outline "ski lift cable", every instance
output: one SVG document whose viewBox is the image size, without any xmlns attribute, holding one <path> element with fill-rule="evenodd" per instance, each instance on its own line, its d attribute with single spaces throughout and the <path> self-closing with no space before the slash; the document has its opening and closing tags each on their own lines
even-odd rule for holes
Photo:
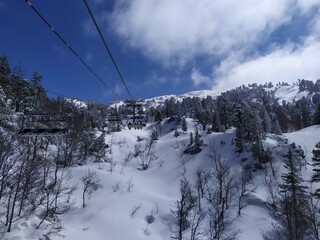
<svg viewBox="0 0 320 240">
<path fill-rule="evenodd" d="M 113 95 L 114 95 L 121 100 L 122 99 L 112 88 L 108 86 L 105 82 L 83 59 L 71 46 L 71 45 L 67 43 L 61 35 L 57 32 L 53 26 L 49 24 L 49 23 L 43 16 L 33 5 L 29 0 L 24 0 L 41 19 L 53 32 L 65 45 L 78 59 L 99 81 L 109 90 L 111 91 Z"/>
<path fill-rule="evenodd" d="M 126 84 L 122 75 L 116 62 L 106 41 L 102 34 L 102 33 L 99 27 L 91 10 L 86 0 L 84 0 L 85 5 L 96 28 L 100 36 L 107 51 L 117 72 L 119 77 L 123 84 L 131 100 L 133 100 L 132 96 Z"/>
<path fill-rule="evenodd" d="M 86 100 L 75 97 L 72 97 L 72 96 L 59 93 L 45 89 L 46 92 L 49 93 L 50 93 L 57 96 L 58 97 L 64 98 L 67 99 L 75 100 L 80 101 L 84 101 L 82 102 L 86 101 Z"/>
</svg>

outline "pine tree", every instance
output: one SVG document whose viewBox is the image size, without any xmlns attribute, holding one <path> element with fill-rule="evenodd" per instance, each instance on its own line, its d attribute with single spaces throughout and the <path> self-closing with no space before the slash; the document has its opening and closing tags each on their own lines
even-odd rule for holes
<svg viewBox="0 0 320 240">
<path fill-rule="evenodd" d="M 181 126 L 183 131 L 186 132 L 188 130 L 187 127 L 187 123 L 186 118 L 183 118 L 182 121 L 182 126 Z"/>
<path fill-rule="evenodd" d="M 225 130 L 222 125 L 221 123 L 220 114 L 217 106 L 215 106 L 214 111 L 212 118 L 212 129 L 210 130 L 220 132 L 224 132 Z"/>
<path fill-rule="evenodd" d="M 176 138 L 179 137 L 180 134 L 179 134 L 178 130 L 175 130 L 174 135 Z"/>
<path fill-rule="evenodd" d="M 314 114 L 313 121 L 314 124 L 320 124 L 320 101 L 317 105 L 316 110 Z"/>
<path fill-rule="evenodd" d="M 263 158 L 264 152 L 262 143 L 263 137 L 264 139 L 265 133 L 263 127 L 263 120 L 259 117 L 259 112 L 256 108 L 248 121 L 248 127 L 250 135 L 249 137 L 249 141 L 252 142 L 252 149 L 253 155 L 258 161 L 260 167 L 263 162 L 264 164 L 264 160 Z"/>
<path fill-rule="evenodd" d="M 39 74 L 36 70 L 35 73 L 34 71 L 30 80 L 31 83 L 33 87 L 37 87 L 41 86 L 41 82 L 43 78 L 41 74 Z"/>
<path fill-rule="evenodd" d="M 194 142 L 194 139 L 192 131 L 190 134 L 190 141 L 189 145 L 191 146 Z"/>
<path fill-rule="evenodd" d="M 22 111 L 24 106 L 22 104 L 28 102 L 26 101 L 31 100 L 27 98 L 30 97 L 30 87 L 29 83 L 25 81 L 24 74 L 24 69 L 21 63 L 18 63 L 20 64 L 16 67 L 15 67 L 13 71 L 11 84 L 12 84 L 12 91 L 13 96 L 9 96 L 15 101 L 15 111 L 18 112 Z"/>
<path fill-rule="evenodd" d="M 320 182 L 320 142 L 319 142 L 315 145 L 315 149 L 312 152 L 313 156 L 312 159 L 313 173 L 311 179 L 312 182 Z M 315 194 L 314 192 L 316 198 L 320 199 L 320 188 L 319 188 L 317 190 L 316 188 Z"/>
<path fill-rule="evenodd" d="M 235 144 L 239 153 L 243 152 L 245 148 L 245 142 L 250 139 L 248 139 L 250 132 L 248 124 L 249 116 L 254 116 L 251 112 L 251 110 L 247 103 L 243 100 L 239 100 L 240 96 L 236 96 L 235 102 L 233 105 L 233 109 L 231 115 L 232 124 L 236 127 L 236 129 Z"/>
<path fill-rule="evenodd" d="M 222 127 L 225 129 L 227 129 L 229 126 L 229 121 L 230 109 L 230 105 L 231 105 L 229 100 L 226 96 L 222 94 L 217 99 L 217 103 L 218 111 L 220 115 L 220 119 Z"/>
<path fill-rule="evenodd" d="M 105 157 L 106 151 L 106 145 L 105 140 L 106 134 L 105 132 L 101 132 L 103 133 L 95 140 L 92 151 L 94 156 L 95 156 L 97 162 L 99 162 Z"/>
<path fill-rule="evenodd" d="M 244 132 L 242 127 L 241 125 L 236 128 L 235 141 L 235 145 L 237 149 L 237 152 L 242 153 L 244 149 L 245 142 L 243 137 L 244 133 L 242 132 Z"/>
<path fill-rule="evenodd" d="M 311 105 L 309 100 L 307 98 L 303 97 L 301 100 L 297 101 L 297 108 L 299 109 L 301 120 L 301 128 L 304 128 L 312 125 L 312 119 L 310 105 Z"/>
<path fill-rule="evenodd" d="M 289 150 L 287 157 L 284 168 L 288 171 L 282 175 L 283 184 L 280 185 L 282 196 L 280 201 L 281 209 L 281 213 L 285 221 L 284 226 L 289 240 L 298 240 L 305 239 L 309 225 L 309 219 L 307 211 L 308 204 L 307 187 L 302 185 L 303 180 L 300 173 L 299 169 L 296 164 L 293 157 L 291 150 Z"/>
<path fill-rule="evenodd" d="M 195 133 L 194 141 L 195 147 L 200 148 L 201 143 L 199 134 L 198 129 L 199 128 L 196 128 Z"/>
<path fill-rule="evenodd" d="M 33 107 L 37 108 L 36 109 L 47 100 L 47 97 L 45 89 L 41 86 L 41 82 L 43 78 L 42 75 L 35 71 L 32 75 L 30 82 L 33 89 Z"/>
<path fill-rule="evenodd" d="M 151 133 L 151 139 L 154 140 L 158 140 L 159 137 L 158 132 L 156 128 L 154 128 Z"/>
<path fill-rule="evenodd" d="M 0 55 L 0 84 L 6 84 L 9 80 L 11 72 L 11 69 L 9 64 L 8 59 L 6 56 L 2 55 L 1 57 Z"/>
<path fill-rule="evenodd" d="M 271 119 L 265 107 L 262 105 L 260 110 L 262 115 L 261 117 L 262 121 L 262 125 L 264 132 L 269 133 L 270 133 L 272 128 L 271 126 L 272 122 L 271 124 Z"/>
</svg>

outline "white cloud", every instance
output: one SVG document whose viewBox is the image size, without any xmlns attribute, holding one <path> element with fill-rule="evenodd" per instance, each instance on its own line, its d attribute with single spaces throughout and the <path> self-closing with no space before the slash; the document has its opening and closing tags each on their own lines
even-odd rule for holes
<svg viewBox="0 0 320 240">
<path fill-rule="evenodd" d="M 123 0 L 115 6 L 110 22 L 114 27 L 116 33 L 130 43 L 131 46 L 139 49 L 150 58 L 158 60 L 164 63 L 169 63 L 173 60 L 180 62 L 185 62 L 197 55 L 206 54 L 224 55 L 235 49 L 250 47 L 250 45 L 255 43 L 261 37 L 267 35 L 280 25 L 285 23 L 290 20 L 292 8 L 291 0 L 244 0 L 240 3 L 236 0 L 204 0 L 200 1 L 196 0 L 179 0 L 175 1 L 169 0 Z"/>
<path fill-rule="evenodd" d="M 314 79 L 319 78 L 320 54 L 320 0 L 244 0 L 240 2 L 236 0 L 138 0 L 118 0 L 108 20 L 117 34 L 123 41 L 127 45 L 138 50 L 150 59 L 157 61 L 166 66 L 188 66 L 184 63 L 194 63 L 190 79 L 195 86 L 202 84 L 212 84 L 212 79 L 216 80 L 214 87 L 225 89 L 253 82 L 263 83 L 271 81 L 295 81 L 299 78 Z M 295 36 L 287 39 L 299 39 L 300 43 L 285 42 L 286 26 L 294 30 L 296 22 L 290 20 L 302 17 L 306 22 L 305 33 L 297 32 Z M 199 56 L 214 60 L 219 59 L 220 63 L 216 65 L 212 64 L 213 72 L 211 76 L 204 76 L 201 72 L 202 67 L 196 61 Z M 269 52 L 263 54 L 257 50 L 259 44 L 265 45 Z M 280 37 L 281 46 L 271 40 Z M 280 26 L 283 32 L 276 37 L 275 29 L 280 31 Z"/>
<path fill-rule="evenodd" d="M 164 84 L 168 82 L 168 79 L 163 76 L 159 76 L 156 72 L 151 72 L 147 78 L 144 84 L 147 85 L 152 86 L 156 86 L 160 84 Z"/>
<path fill-rule="evenodd" d="M 170 83 L 170 85 L 175 86 L 181 82 L 181 79 L 178 77 L 171 76 L 169 77 L 161 75 L 160 74 L 155 72 L 151 72 L 144 83 L 146 86 L 157 87 L 163 87 L 164 84 L 166 84 Z"/>
<path fill-rule="evenodd" d="M 310 35 L 312 37 L 314 37 L 318 39 L 319 41 L 320 39 L 320 8 L 317 14 L 317 17 L 314 18 L 311 23 L 311 27 L 312 31 Z"/>
<path fill-rule="evenodd" d="M 193 67 L 191 75 L 191 79 L 193 83 L 194 86 L 199 86 L 197 85 L 205 84 L 209 86 L 209 85 L 211 86 L 212 85 L 212 81 L 210 77 L 202 75 L 200 71 L 198 69 L 194 68 Z"/>
<path fill-rule="evenodd" d="M 298 0 L 297 3 L 297 7 L 303 12 L 301 13 L 305 13 L 310 10 L 314 8 L 315 7 L 319 7 L 320 5 L 320 1 L 318 0 Z"/>
<path fill-rule="evenodd" d="M 123 94 L 124 93 L 124 89 L 123 85 L 119 84 L 116 84 L 115 88 L 114 86 L 114 92 L 118 94 L 119 95 Z"/>
<path fill-rule="evenodd" d="M 259 57 L 242 62 L 237 62 L 236 57 L 223 61 L 219 68 L 215 70 L 216 78 L 216 83 L 213 87 L 213 89 L 226 90 L 233 88 L 242 84 L 254 83 L 254 82 L 263 84 L 267 82 L 271 82 L 275 83 L 279 82 L 293 82 L 299 79 L 306 79 L 315 80 L 320 77 L 320 42 L 306 41 L 304 45 L 300 46 L 288 45 L 285 48 L 276 50 L 264 56 Z"/>
</svg>

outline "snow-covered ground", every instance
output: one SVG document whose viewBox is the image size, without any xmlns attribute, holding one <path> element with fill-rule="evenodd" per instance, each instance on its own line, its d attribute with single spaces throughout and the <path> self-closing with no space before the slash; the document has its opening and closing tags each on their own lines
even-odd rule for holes
<svg viewBox="0 0 320 240">
<path fill-rule="evenodd" d="M 275 92 L 275 96 L 279 99 L 278 101 L 281 105 L 283 101 L 290 102 L 299 100 L 304 97 L 307 97 L 309 93 L 308 91 L 299 91 L 299 86 L 297 85 L 292 85 L 288 86 L 282 86 L 278 88 Z"/>
<path fill-rule="evenodd" d="M 177 128 L 177 125 L 171 124 L 163 125 L 162 134 L 154 145 L 153 151 L 156 158 L 147 170 L 140 170 L 139 162 L 142 158 L 133 156 L 134 149 L 144 150 L 150 136 L 151 128 L 139 130 L 130 130 L 126 129 L 106 136 L 106 141 L 109 145 L 108 153 L 109 163 L 92 163 L 82 166 L 73 166 L 72 171 L 72 180 L 80 182 L 75 197 L 75 209 L 62 216 L 61 220 L 63 228 L 59 235 L 52 235 L 51 239 L 58 240 L 63 239 L 74 240 L 83 239 L 106 240 L 149 239 L 156 240 L 171 239 L 171 231 L 174 227 L 174 217 L 171 212 L 174 207 L 175 202 L 179 197 L 179 182 L 183 174 L 192 182 L 198 167 L 207 170 L 211 167 L 209 156 L 212 146 L 222 158 L 228 162 L 235 174 L 240 172 L 242 160 L 247 157 L 249 162 L 252 158 L 250 153 L 241 154 L 235 153 L 233 144 L 234 134 L 234 129 L 229 130 L 225 133 L 200 133 L 204 145 L 201 153 L 194 155 L 187 155 L 182 153 L 189 143 L 189 133 L 193 128 L 194 122 L 188 121 L 189 132 L 185 133 L 179 128 L 180 136 L 175 138 L 173 129 Z M 269 229 L 273 220 L 269 209 L 266 204 L 266 195 L 262 181 L 264 171 L 256 171 L 253 175 L 255 191 L 247 200 L 248 205 L 244 208 L 242 213 L 232 224 L 231 228 L 240 232 L 237 239 L 244 240 L 253 239 L 262 240 L 261 233 Z M 289 143 L 294 142 L 306 151 L 307 161 L 311 160 L 311 152 L 316 142 L 320 141 L 320 126 L 314 126 L 281 136 L 269 135 L 264 144 L 273 150 L 286 145 L 286 137 Z M 81 177 L 85 175 L 88 170 L 95 171 L 100 179 L 97 189 L 91 195 L 85 208 L 82 208 L 82 190 Z M 34 239 L 40 234 L 30 230 L 32 226 L 36 226 L 37 218 L 30 218 L 29 220 L 17 226 L 13 232 L 6 237 L 11 240 Z M 153 223 L 147 225 L 146 216 L 154 214 L 155 219 Z M 304 172 L 305 177 L 310 176 L 310 165 Z M 236 214 L 236 206 L 232 206 Z M 136 212 L 132 214 L 136 207 Z"/>
</svg>

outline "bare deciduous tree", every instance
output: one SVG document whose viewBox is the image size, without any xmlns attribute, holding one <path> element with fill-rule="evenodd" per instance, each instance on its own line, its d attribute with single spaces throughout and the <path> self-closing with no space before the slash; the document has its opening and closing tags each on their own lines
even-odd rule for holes
<svg viewBox="0 0 320 240">
<path fill-rule="evenodd" d="M 236 187 L 238 196 L 238 214 L 240 217 L 242 209 L 246 206 L 245 197 L 246 199 L 249 195 L 255 191 L 255 189 L 249 187 L 250 181 L 250 174 L 249 172 L 250 170 L 246 168 L 242 168 L 240 179 L 240 181 L 237 185 Z"/>
<path fill-rule="evenodd" d="M 73 192 L 77 189 L 77 185 L 70 181 L 69 171 L 62 169 L 59 173 L 59 177 L 55 183 L 55 184 L 50 183 L 44 188 L 39 196 L 38 205 L 41 209 L 41 220 L 37 227 L 38 229 L 45 220 L 52 222 L 50 223 L 55 223 L 59 222 L 59 216 L 67 212 L 71 209 L 73 205 L 72 196 Z"/>
<path fill-rule="evenodd" d="M 133 207 L 130 214 L 131 217 L 135 217 L 133 216 L 141 209 L 142 205 L 141 203 L 138 204 L 133 206 Z"/>
<path fill-rule="evenodd" d="M 86 195 L 90 195 L 95 189 L 97 184 L 100 180 L 96 172 L 88 170 L 85 176 L 82 177 L 81 180 L 83 184 L 82 199 L 82 206 L 83 208 L 86 206 L 85 197 Z"/>
<path fill-rule="evenodd" d="M 145 148 L 142 155 L 141 153 L 140 156 L 140 160 L 138 163 L 139 165 L 141 170 L 147 170 L 150 166 L 150 164 L 158 158 L 155 154 L 153 149 L 155 141 L 153 141 L 152 139 L 149 141 L 147 141 Z"/>
<path fill-rule="evenodd" d="M 204 220 L 206 215 L 205 214 L 203 210 L 198 208 L 193 208 L 190 215 L 191 215 L 190 226 L 190 240 L 197 240 L 202 238 L 200 237 L 203 237 L 205 232 L 201 225 Z"/>
<path fill-rule="evenodd" d="M 190 185 L 187 179 L 183 178 L 180 182 L 180 199 L 176 201 L 175 208 L 176 209 L 171 210 L 172 213 L 175 217 L 177 221 L 177 226 L 175 239 L 182 240 L 183 234 L 184 231 L 190 227 L 189 224 L 188 218 L 192 209 L 194 208 L 195 204 L 195 200 L 192 194 Z"/>
</svg>

